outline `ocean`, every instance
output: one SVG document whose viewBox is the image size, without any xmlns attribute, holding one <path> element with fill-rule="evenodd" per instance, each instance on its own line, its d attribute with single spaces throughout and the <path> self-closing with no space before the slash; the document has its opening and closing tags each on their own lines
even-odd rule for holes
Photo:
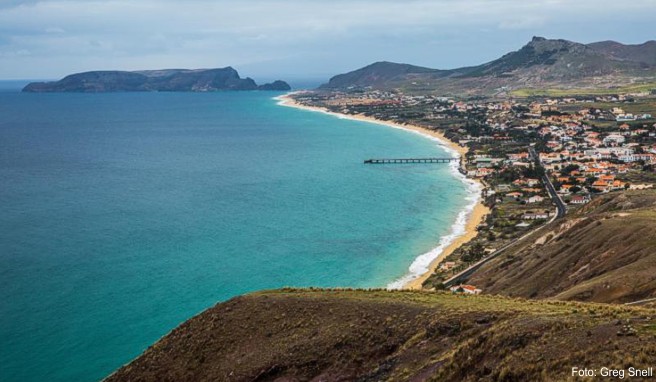
<svg viewBox="0 0 656 382">
<path fill-rule="evenodd" d="M 430 252 L 464 226 L 463 211 L 472 201 L 472 190 L 450 165 L 363 165 L 366 158 L 453 155 L 438 143 L 412 132 L 277 105 L 278 92 L 58 94 L 25 94 L 0 86 L 0 349 L 0 381 L 96 381 L 132 359 L 180 323 L 217 303 L 250 291 L 288 286 L 351 287 L 397 287 L 412 263 L 415 270 L 427 265 L 416 257 Z"/>
</svg>

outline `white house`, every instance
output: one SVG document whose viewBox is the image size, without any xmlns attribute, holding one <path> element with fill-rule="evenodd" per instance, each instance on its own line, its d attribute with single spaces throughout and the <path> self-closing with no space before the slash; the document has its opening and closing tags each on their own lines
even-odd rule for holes
<svg viewBox="0 0 656 382">
<path fill-rule="evenodd" d="M 545 198 L 539 195 L 535 195 L 531 197 L 530 197 L 525 201 L 528 203 L 538 203 L 543 201 L 544 199 Z"/>
<path fill-rule="evenodd" d="M 604 145 L 619 145 L 625 142 L 625 137 L 621 135 L 617 134 L 611 134 L 606 137 L 603 140 Z"/>
<path fill-rule="evenodd" d="M 459 285 L 450 287 L 450 291 L 458 293 L 462 292 L 462 293 L 478 295 L 482 292 L 482 290 L 475 287 L 476 286 L 468 285 L 461 284 Z"/>
<path fill-rule="evenodd" d="M 577 196 L 579 195 L 572 197 L 569 203 L 572 204 L 585 204 L 589 202 L 590 200 L 589 198 L 582 196 Z"/>
</svg>

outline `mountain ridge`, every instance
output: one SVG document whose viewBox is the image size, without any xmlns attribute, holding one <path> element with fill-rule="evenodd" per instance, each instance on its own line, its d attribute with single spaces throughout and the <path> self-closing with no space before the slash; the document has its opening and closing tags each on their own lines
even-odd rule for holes
<svg viewBox="0 0 656 382">
<path fill-rule="evenodd" d="M 350 86 L 370 86 L 370 84 L 382 84 L 395 78 L 400 75 L 437 73 L 448 72 L 407 64 L 403 64 L 386 61 L 378 61 L 364 67 L 348 73 L 337 75 L 331 78 L 328 84 L 321 85 L 324 88 Z M 325 86 L 331 84 L 331 86 Z"/>
<path fill-rule="evenodd" d="M 627 59 L 632 61 L 643 62 L 650 65 L 656 65 L 656 40 L 650 40 L 640 44 L 624 44 L 614 41 L 609 40 L 588 44 L 588 46 L 600 52 L 606 53 L 618 58 Z"/>
<path fill-rule="evenodd" d="M 518 50 L 510 52 L 495 60 L 474 66 L 443 70 L 389 62 L 378 62 L 353 71 L 332 77 L 329 82 L 320 86 L 319 90 L 340 90 L 356 88 L 370 88 L 386 90 L 397 89 L 408 91 L 428 91 L 459 95 L 496 93 L 507 89 L 553 87 L 612 87 L 644 81 L 656 81 L 656 41 L 650 41 L 635 45 L 626 45 L 614 42 L 603 42 L 588 44 L 583 44 L 562 39 L 548 39 L 536 36 Z"/>
</svg>

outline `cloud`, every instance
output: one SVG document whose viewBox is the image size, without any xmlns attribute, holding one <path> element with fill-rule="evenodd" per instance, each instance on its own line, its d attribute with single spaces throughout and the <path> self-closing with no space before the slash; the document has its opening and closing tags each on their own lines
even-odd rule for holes
<svg viewBox="0 0 656 382">
<path fill-rule="evenodd" d="M 544 26 L 546 22 L 545 18 L 541 17 L 531 16 L 530 17 L 526 16 L 527 17 L 518 17 L 513 19 L 509 19 L 503 20 L 498 25 L 499 29 L 509 30 L 532 29 L 538 28 Z"/>
<path fill-rule="evenodd" d="M 343 0 L 321 1 L 291 0 L 191 0 L 185 1 L 163 0 L 4 0 L 0 6 L 0 68 L 0 76 L 45 76 L 34 71 L 44 69 L 44 62 L 58 63 L 48 66 L 54 75 L 62 75 L 75 70 L 90 70 L 99 62 L 125 69 L 174 66 L 210 66 L 233 65 L 276 70 L 287 65 L 292 72 L 298 69 L 326 71 L 332 63 L 336 69 L 387 55 L 439 66 L 459 64 L 437 51 L 427 51 L 426 46 L 439 47 L 458 53 L 463 53 L 462 44 L 469 44 L 470 52 L 460 60 L 472 63 L 502 51 L 533 34 L 542 33 L 561 38 L 577 38 L 583 36 L 582 29 L 610 39 L 606 22 L 614 22 L 618 13 L 634 29 L 614 38 L 632 36 L 645 39 L 650 36 L 637 37 L 656 10 L 656 4 L 650 0 L 634 0 L 627 2 L 580 0 L 575 2 L 552 0 L 411 0 L 402 2 L 389 0 Z M 30 55 L 13 55 L 9 52 L 25 52 Z M 569 21 L 578 28 L 565 26 Z"/>
</svg>

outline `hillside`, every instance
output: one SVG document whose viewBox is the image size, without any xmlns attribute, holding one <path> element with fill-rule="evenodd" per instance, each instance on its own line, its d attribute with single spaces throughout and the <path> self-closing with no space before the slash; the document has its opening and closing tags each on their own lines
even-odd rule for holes
<svg viewBox="0 0 656 382">
<path fill-rule="evenodd" d="M 606 88 L 656 82 L 656 42 L 652 41 L 639 45 L 625 45 L 614 42 L 600 42 L 586 45 L 565 40 L 555 40 L 535 37 L 519 50 L 509 53 L 496 60 L 476 66 L 446 70 L 439 70 L 387 62 L 373 64 L 355 71 L 333 77 L 327 84 L 322 85 L 319 89 L 332 90 L 352 88 L 400 89 L 407 92 L 425 92 L 458 95 L 492 94 L 519 89 L 561 88 Z"/>
<path fill-rule="evenodd" d="M 596 199 L 551 228 L 537 233 L 520 245 L 486 264 L 469 278 L 471 283 L 483 289 L 486 293 L 535 298 L 621 303 L 656 297 L 656 189 L 608 194 Z"/>
<path fill-rule="evenodd" d="M 290 90 L 290 86 L 286 82 L 278 80 L 273 83 L 258 86 L 252 78 L 241 78 L 236 70 L 230 67 L 218 69 L 200 69 L 196 70 L 174 69 L 129 72 L 125 71 L 96 71 L 73 74 L 55 82 L 41 82 L 28 84 L 22 91 L 27 92 L 106 92 L 129 91 L 162 91 L 193 92 L 227 90 Z"/>
<path fill-rule="evenodd" d="M 570 378 L 572 367 L 649 367 L 656 354 L 656 310 L 577 303 L 535 301 L 486 296 L 464 296 L 442 293 L 386 291 L 282 290 L 250 294 L 218 305 L 189 320 L 153 345 L 142 355 L 106 379 L 110 381 L 477 381 L 560 381 Z"/>
</svg>

